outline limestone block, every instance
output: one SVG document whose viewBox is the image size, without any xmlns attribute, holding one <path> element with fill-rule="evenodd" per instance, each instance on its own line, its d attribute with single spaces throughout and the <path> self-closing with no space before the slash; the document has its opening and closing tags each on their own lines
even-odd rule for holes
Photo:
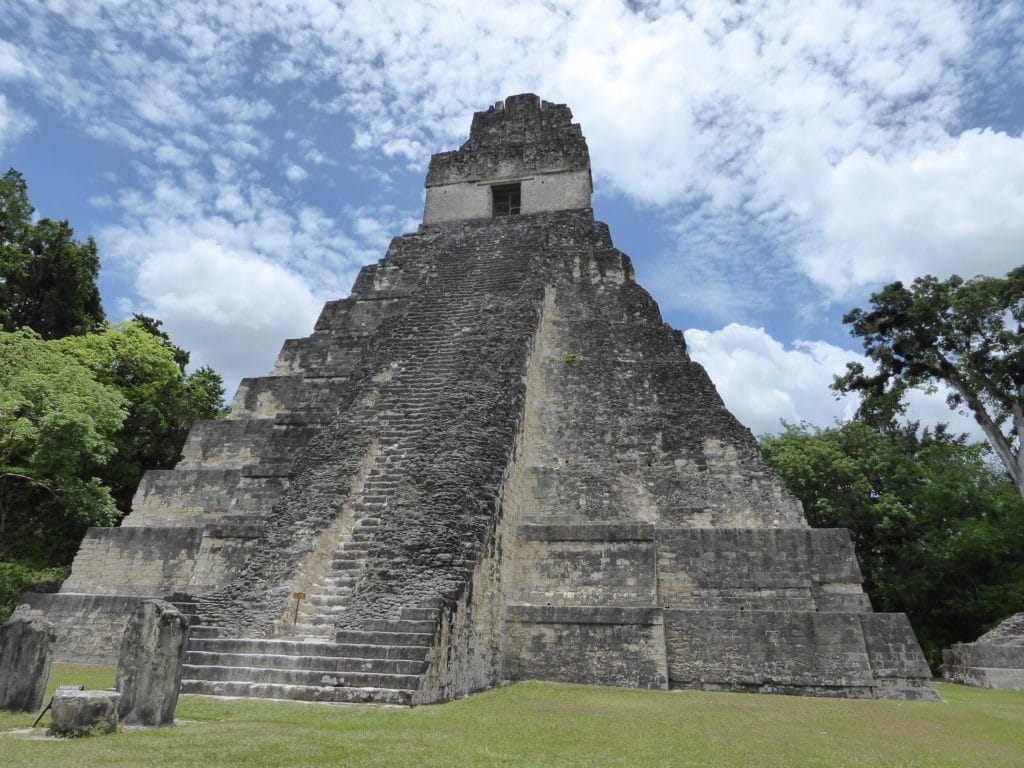
<svg viewBox="0 0 1024 768">
<path fill-rule="evenodd" d="M 121 695 L 112 691 L 57 691 L 53 697 L 50 733 L 61 736 L 77 736 L 98 733 L 112 733 L 116 731 L 118 723 L 118 701 Z"/>
<path fill-rule="evenodd" d="M 661 610 L 650 608 L 606 606 L 570 607 L 510 605 L 505 610 L 506 628 L 503 674 L 506 679 L 539 679 L 580 683 L 666 689 L 668 680 L 664 653 L 665 641 Z"/>
<path fill-rule="evenodd" d="M 975 687 L 995 689 L 1024 691 L 1024 646 L 986 644 L 979 641 L 974 643 L 957 643 L 942 652 L 943 658 L 943 678 L 950 682 Z"/>
<path fill-rule="evenodd" d="M 44 622 L 12 619 L 0 627 L 0 710 L 23 711 L 35 711 L 41 706 L 50 670 L 55 632 L 52 626 Z"/>
<path fill-rule="evenodd" d="M 124 723 L 156 726 L 172 724 L 180 687 L 189 629 L 188 620 L 171 604 L 162 600 L 148 600 L 143 602 L 129 622 L 122 642 L 116 677 L 117 688 L 121 695 L 118 711 Z"/>
</svg>

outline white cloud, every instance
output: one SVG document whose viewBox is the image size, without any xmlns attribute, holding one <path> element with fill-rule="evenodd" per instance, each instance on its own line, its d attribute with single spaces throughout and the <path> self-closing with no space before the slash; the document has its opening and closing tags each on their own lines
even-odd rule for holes
<svg viewBox="0 0 1024 768">
<path fill-rule="evenodd" d="M 17 46 L 8 41 L 0 39 L 0 79 L 17 80 L 26 77 L 32 72 L 32 68 L 26 61 L 26 54 Z"/>
<path fill-rule="evenodd" d="M 192 351 L 194 364 L 210 364 L 223 375 L 230 396 L 241 377 L 268 372 L 284 338 L 308 335 L 323 301 L 347 294 L 359 266 L 381 255 L 371 247 L 345 235 L 333 219 L 311 205 L 291 211 L 269 189 L 237 180 L 230 162 L 219 162 L 215 182 L 190 169 L 180 178 L 165 175 L 154 180 L 151 192 L 128 191 L 118 201 L 126 222 L 100 230 L 98 241 L 108 269 L 134 285 L 135 296 L 115 303 L 161 318 L 175 342 Z"/>
<path fill-rule="evenodd" d="M 307 161 L 315 165 L 334 165 L 337 164 L 321 151 L 315 147 L 309 147 L 304 156 Z"/>
<path fill-rule="evenodd" d="M 172 251 L 154 251 L 147 255 L 139 268 L 137 288 L 145 312 L 161 319 L 175 342 L 192 352 L 192 363 L 214 365 L 232 392 L 241 377 L 269 373 L 284 338 L 309 335 L 322 302 L 302 279 L 292 271 L 249 254 L 234 252 L 211 240 L 195 240 Z"/>
<path fill-rule="evenodd" d="M 158 147 L 154 152 L 154 156 L 159 162 L 174 165 L 181 167 L 188 167 L 193 161 L 192 156 L 178 148 L 168 144 L 165 144 Z"/>
<path fill-rule="evenodd" d="M 854 353 L 824 342 L 798 341 L 788 348 L 761 329 L 732 323 L 717 331 L 690 329 L 685 332 L 689 354 L 706 368 L 729 409 L 756 434 L 778 432 L 781 420 L 796 423 L 804 421 L 821 426 L 828 426 L 837 419 L 849 419 L 856 412 L 857 401 L 848 395 L 838 402 L 829 387 L 834 376 L 844 372 L 846 362 L 862 359 Z"/>
<path fill-rule="evenodd" d="M 850 154 L 830 170 L 825 183 L 816 189 L 823 240 L 820 249 L 805 248 L 800 257 L 812 278 L 839 294 L 853 287 L 898 279 L 908 281 L 927 272 L 942 277 L 958 272 L 970 277 L 978 273 L 1003 274 L 1024 260 L 1024 137 L 974 129 L 933 148 L 888 159 L 861 151 Z"/>
<path fill-rule="evenodd" d="M 9 105 L 5 95 L 0 92 L 0 151 L 16 141 L 31 130 L 36 122 L 30 117 L 20 112 Z"/>
<path fill-rule="evenodd" d="M 300 182 L 308 177 L 308 172 L 300 166 L 296 164 L 291 164 L 285 169 L 285 174 L 288 180 L 294 183 Z"/>
<path fill-rule="evenodd" d="M 861 354 L 821 341 L 796 341 L 788 348 L 760 328 L 730 324 L 716 331 L 689 329 L 684 334 L 691 357 L 705 367 L 727 406 L 737 418 L 756 434 L 773 433 L 780 431 L 780 419 L 792 423 L 806 422 L 823 427 L 851 418 L 857 409 L 858 401 L 853 396 L 845 395 L 838 399 L 830 388 L 834 376 L 845 373 L 847 361 L 871 365 Z M 907 417 L 929 427 L 941 422 L 949 423 L 954 432 L 969 432 L 974 440 L 984 440 L 973 419 L 951 412 L 946 405 L 944 391 L 935 394 L 913 391 L 908 397 Z"/>
</svg>

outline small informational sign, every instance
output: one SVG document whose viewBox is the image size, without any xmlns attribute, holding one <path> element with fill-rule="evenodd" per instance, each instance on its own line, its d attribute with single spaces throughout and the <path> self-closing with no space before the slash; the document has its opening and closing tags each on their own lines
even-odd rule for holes
<svg viewBox="0 0 1024 768">
<path fill-rule="evenodd" d="M 306 598 L 306 592 L 293 592 L 292 595 L 295 601 L 295 606 L 293 618 L 293 631 L 298 622 L 298 615 L 300 602 Z"/>
<path fill-rule="evenodd" d="M 54 693 L 50 700 L 44 708 L 39 714 L 33 723 L 32 728 L 36 727 L 46 712 L 52 708 L 53 701 L 53 697 L 62 692 L 79 692 L 84 690 L 85 686 L 76 684 L 64 684 L 56 686 Z"/>
</svg>

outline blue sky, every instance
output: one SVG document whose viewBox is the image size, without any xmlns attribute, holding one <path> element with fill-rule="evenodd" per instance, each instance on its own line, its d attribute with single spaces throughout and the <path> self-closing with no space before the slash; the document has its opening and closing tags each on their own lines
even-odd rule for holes
<svg viewBox="0 0 1024 768">
<path fill-rule="evenodd" d="M 422 214 L 423 179 L 430 153 L 455 148 L 465 140 L 472 113 L 510 94 L 530 92 L 571 107 L 590 145 L 595 185 L 594 207 L 673 326 L 685 330 L 691 354 L 706 365 L 731 409 L 756 432 L 774 430 L 782 418 L 824 424 L 850 413 L 854 404 L 834 399 L 827 385 L 860 350 L 840 319 L 886 282 L 926 274 L 1003 274 L 1024 258 L 1024 2 L 938 0 L 615 2 L 611 0 L 438 1 L 210 0 L 0 0 L 0 164 L 23 171 L 39 215 L 69 219 L 79 237 L 95 236 L 102 256 L 102 298 L 112 320 L 142 311 L 162 319 L 174 340 L 223 374 L 231 395 L 240 377 L 266 374 L 284 338 L 307 335 L 323 301 L 346 295 L 360 266 L 382 257 L 390 237 L 415 229 Z M 940 397 L 918 397 L 913 412 L 927 422 L 949 417 Z"/>
</svg>

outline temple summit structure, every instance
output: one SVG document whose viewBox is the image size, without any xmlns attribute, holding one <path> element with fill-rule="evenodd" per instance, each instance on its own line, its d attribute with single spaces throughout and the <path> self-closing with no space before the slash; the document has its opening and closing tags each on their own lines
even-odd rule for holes
<svg viewBox="0 0 1024 768">
<path fill-rule="evenodd" d="M 935 698 L 928 668 L 905 615 L 872 613 L 847 530 L 809 528 L 800 507 L 760 458 L 754 436 L 728 412 L 704 369 L 688 356 L 682 332 L 671 329 L 592 209 L 588 146 L 569 109 L 523 93 L 475 114 L 468 140 L 457 150 L 433 155 L 427 176 L 424 221 L 417 231 L 394 238 L 383 259 L 362 269 L 348 298 L 326 304 L 310 337 L 285 341 L 272 374 L 242 381 L 227 419 L 194 425 L 177 468 L 147 473 L 126 519 L 116 528 L 90 530 L 59 594 L 28 594 L 15 615 L 45 618 L 58 628 L 58 659 L 109 663 L 116 654 L 127 619 L 143 598 L 168 597 L 193 616 L 183 692 L 409 704 L 447 700 L 506 680 L 537 679 L 660 689 L 680 688 L 881 698 Z"/>
</svg>

